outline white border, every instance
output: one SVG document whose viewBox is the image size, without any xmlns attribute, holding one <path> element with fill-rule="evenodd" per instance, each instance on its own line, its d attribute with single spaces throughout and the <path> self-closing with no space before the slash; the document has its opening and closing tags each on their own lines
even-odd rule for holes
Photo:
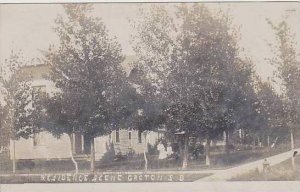
<svg viewBox="0 0 300 192">
<path fill-rule="evenodd" d="M 0 192 L 76 192 L 114 192 L 118 191 L 123 192 L 156 192 L 160 191 L 165 192 L 234 192 L 300 192 L 300 181 L 247 181 L 243 182 L 194 182 L 172 183 L 122 183 L 80 184 L 0 184 Z M 249 1 L 241 0 L 223 0 L 219 1 L 211 0 L 202 1 L 188 0 L 145 0 L 147 1 L 139 0 L 0 0 L 0 3 L 7 3 L 11 4 L 20 3 L 31 3 L 29 4 L 37 3 L 41 4 L 54 3 L 127 3 L 144 2 L 151 3 L 163 3 L 188 2 L 218 3 L 221 2 L 242 2 L 246 3 L 253 2 L 298 2 L 300 7 L 300 1 L 295 0 L 291 1 L 287 0 L 267 0 L 263 1 L 259 0 L 253 0 Z"/>
<path fill-rule="evenodd" d="M 119 183 L 109 184 L 105 183 L 99 184 L 26 184 L 12 185 L 14 184 L 4 185 L 0 186 L 1 192 L 57 192 L 61 191 L 66 192 L 130 192 L 138 191 L 136 192 L 155 192 L 159 191 L 168 192 L 300 192 L 300 181 L 290 181 L 288 182 L 274 181 L 271 182 L 213 182 L 191 183 L 126 183 Z"/>
<path fill-rule="evenodd" d="M 151 3 L 172 3 L 197 2 L 210 3 L 229 2 L 246 2 L 244 3 L 251 2 L 300 2 L 299 0 L 263 0 L 265 1 L 259 0 L 0 0 L 0 3 L 13 3 L 11 4 L 20 3 L 28 3 L 32 4 L 37 3 L 41 4 L 54 3 L 136 3 L 140 2 Z"/>
</svg>

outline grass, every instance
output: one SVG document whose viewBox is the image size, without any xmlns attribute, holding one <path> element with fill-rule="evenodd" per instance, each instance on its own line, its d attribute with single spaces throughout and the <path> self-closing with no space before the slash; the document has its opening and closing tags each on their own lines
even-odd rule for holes
<svg viewBox="0 0 300 192">
<path fill-rule="evenodd" d="M 233 152 L 228 155 L 218 154 L 212 155 L 212 166 L 210 167 L 205 166 L 205 160 L 204 156 L 199 159 L 195 160 L 190 160 L 188 166 L 187 170 L 215 169 L 221 169 L 230 167 L 250 161 L 261 158 L 263 155 L 263 151 L 258 150 L 256 151 L 245 151 Z M 17 161 L 17 169 L 18 173 L 38 173 L 73 172 L 74 170 L 74 165 L 71 160 L 52 160 L 48 161 L 44 160 L 35 160 L 31 161 Z M 120 161 L 96 162 L 96 171 L 120 171 L 124 170 L 129 171 L 142 171 L 144 168 L 144 159 L 142 155 L 138 155 L 134 157 L 129 159 L 125 159 Z M 159 161 L 156 156 L 149 156 L 148 162 L 148 168 L 152 170 L 181 170 L 181 160 L 163 160 Z M 0 173 L 11 173 L 12 165 L 11 161 L 7 158 L 4 162 L 3 158 L 0 162 Z M 90 162 L 85 160 L 80 160 L 82 161 L 78 161 L 78 165 L 81 172 L 85 172 L 89 170 Z"/>
<path fill-rule="evenodd" d="M 300 164 L 300 158 L 298 154 L 295 159 L 296 167 L 297 169 L 293 171 L 292 168 L 291 163 L 291 159 L 289 159 L 271 167 L 270 171 L 266 173 L 260 173 L 256 170 L 257 171 L 252 171 L 246 174 L 244 174 L 232 179 L 232 181 L 300 181 L 300 168 L 299 170 Z"/>
<path fill-rule="evenodd" d="M 188 166 L 187 170 L 219 169 L 223 169 L 260 159 L 285 151 L 281 148 L 276 148 L 276 150 L 266 151 L 261 149 L 257 149 L 240 151 L 234 151 L 229 154 L 225 154 L 220 151 L 212 151 L 211 160 L 212 165 L 209 167 L 205 165 L 205 158 L 206 157 L 202 156 L 198 159 L 194 160 L 189 160 Z M 46 173 L 69 172 L 74 172 L 74 165 L 71 160 L 52 160 L 48 161 L 44 160 L 35 160 L 31 161 L 18 161 L 17 166 L 17 172 L 26 174 L 29 173 Z M 96 171 L 143 171 L 144 167 L 144 160 L 143 155 L 136 155 L 136 156 L 118 161 L 114 161 L 110 159 L 105 161 L 96 161 Z M 158 161 L 158 157 L 154 155 L 148 157 L 148 170 L 181 170 L 181 160 L 168 160 Z M 0 154 L 0 173 L 12 173 L 12 164 L 10 160 L 4 154 Z M 81 172 L 88 172 L 90 168 L 90 162 L 86 160 L 78 161 L 78 165 Z"/>
</svg>

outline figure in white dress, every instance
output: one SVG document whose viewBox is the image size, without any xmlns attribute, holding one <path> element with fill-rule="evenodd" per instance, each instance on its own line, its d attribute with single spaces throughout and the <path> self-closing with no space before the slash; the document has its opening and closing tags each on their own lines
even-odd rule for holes
<svg viewBox="0 0 300 192">
<path fill-rule="evenodd" d="M 161 141 L 160 141 L 158 145 L 157 144 L 157 149 L 159 152 L 158 160 L 159 159 L 166 159 L 167 157 L 167 153 L 165 149 L 165 147 Z"/>
</svg>

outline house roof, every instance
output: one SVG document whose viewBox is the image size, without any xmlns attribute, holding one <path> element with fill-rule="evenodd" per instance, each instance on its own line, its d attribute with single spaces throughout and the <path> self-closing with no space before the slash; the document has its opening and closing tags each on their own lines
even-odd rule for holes
<svg viewBox="0 0 300 192">
<path fill-rule="evenodd" d="M 49 76 L 51 71 L 51 66 L 48 64 L 41 63 L 43 62 L 42 61 L 38 59 L 33 59 L 29 65 L 26 65 L 22 67 L 22 73 L 23 71 L 26 75 L 30 75 L 32 78 L 33 79 L 41 79 Z M 131 74 L 133 69 L 135 69 L 134 66 L 134 62 L 136 61 L 136 57 L 133 55 L 128 55 L 130 56 L 126 56 L 122 64 L 121 64 L 123 68 L 127 75 L 128 76 Z"/>
</svg>

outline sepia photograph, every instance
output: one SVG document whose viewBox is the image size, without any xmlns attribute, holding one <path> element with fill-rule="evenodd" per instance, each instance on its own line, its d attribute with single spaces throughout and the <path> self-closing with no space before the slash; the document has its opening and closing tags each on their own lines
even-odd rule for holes
<svg viewBox="0 0 300 192">
<path fill-rule="evenodd" d="M 104 185 L 110 183 L 188 183 L 246 182 L 253 181 L 300 181 L 300 2 L 213 2 L 119 2 L 43 3 L 18 4 L 0 3 L 0 184 L 70 184 L 95 183 Z"/>
</svg>

